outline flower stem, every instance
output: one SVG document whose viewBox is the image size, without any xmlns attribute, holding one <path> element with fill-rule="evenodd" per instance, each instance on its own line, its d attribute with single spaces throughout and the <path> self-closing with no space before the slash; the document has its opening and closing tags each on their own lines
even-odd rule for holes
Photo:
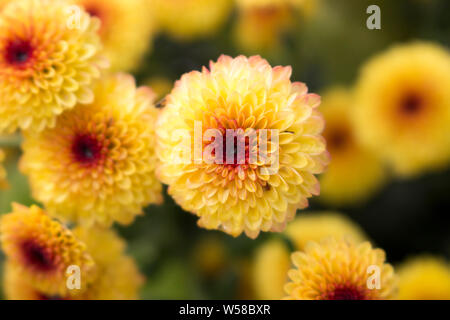
<svg viewBox="0 0 450 320">
<path fill-rule="evenodd" d="M 15 135 L 4 136 L 0 136 L 0 148 L 19 147 L 22 141 L 22 138 L 20 134 L 13 134 Z"/>
</svg>

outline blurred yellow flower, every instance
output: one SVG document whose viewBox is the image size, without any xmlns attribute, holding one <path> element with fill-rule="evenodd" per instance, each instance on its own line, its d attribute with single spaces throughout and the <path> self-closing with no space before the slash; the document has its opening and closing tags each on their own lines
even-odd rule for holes
<svg viewBox="0 0 450 320">
<path fill-rule="evenodd" d="M 79 265 L 82 275 L 81 280 L 82 289 L 94 277 L 96 270 L 96 265 L 86 250 L 86 246 L 75 237 L 72 232 L 56 221 L 51 219 L 43 210 L 36 206 L 27 207 L 17 204 L 13 204 L 13 212 L 2 216 L 0 220 L 0 229 L 2 248 L 10 263 L 10 267 L 20 273 L 20 278 L 47 296 L 66 295 L 70 294 L 66 284 L 67 277 L 66 272 L 68 267 L 72 265 Z"/>
<path fill-rule="evenodd" d="M 157 123 L 157 151 L 160 163 L 157 173 L 162 181 L 170 186 L 168 191 L 181 207 L 199 216 L 199 225 L 208 229 L 219 229 L 235 237 L 244 232 L 251 238 L 256 238 L 260 231 L 282 231 L 288 221 L 293 219 L 297 209 L 308 206 L 308 198 L 319 193 L 319 184 L 314 175 L 323 172 L 328 160 L 328 154 L 325 149 L 325 142 L 321 134 L 323 127 L 323 119 L 316 109 L 320 102 L 320 96 L 313 94 L 308 94 L 306 84 L 290 82 L 291 67 L 271 67 L 267 61 L 257 56 L 249 58 L 221 56 L 217 63 L 211 63 L 210 70 L 205 68 L 200 72 L 194 71 L 183 76 L 170 95 L 166 97 L 166 104 Z M 184 148 L 194 146 L 194 153 L 190 149 L 180 162 L 180 145 Z M 254 138 L 243 138 L 244 133 L 250 136 L 253 131 Z M 207 136 L 212 133 L 216 136 L 213 140 Z M 206 153 L 214 149 L 211 155 Z"/>
<path fill-rule="evenodd" d="M 46 294 L 33 287 L 28 281 L 23 278 L 21 270 L 12 263 L 10 261 L 6 261 L 4 265 L 3 272 L 3 288 L 6 299 L 11 300 L 63 300 L 60 295 L 56 295 Z"/>
<path fill-rule="evenodd" d="M 92 16 L 99 18 L 101 21 L 101 26 L 99 31 L 104 47 L 105 55 L 110 59 L 112 71 L 128 71 L 135 70 L 141 61 L 143 56 L 151 46 L 152 42 L 152 37 L 156 28 L 156 18 L 153 10 L 149 10 L 148 0 L 75 0 L 75 2 L 81 6 Z"/>
<path fill-rule="evenodd" d="M 215 33 L 224 23 L 230 14 L 232 7 L 232 0 L 216 0 L 212 1 L 208 0 L 149 0 L 152 5 L 153 10 L 156 14 L 161 29 L 176 39 L 185 40 L 190 40 L 194 38 L 209 36 Z"/>
<path fill-rule="evenodd" d="M 369 151 L 358 142 L 355 131 L 355 127 L 352 121 L 352 115 L 354 111 L 353 98 L 350 92 L 342 88 L 335 88 L 330 90 L 322 96 L 322 103 L 320 109 L 324 116 L 326 123 L 326 127 L 323 134 L 327 142 L 327 148 L 331 156 L 331 161 L 327 171 L 320 177 L 321 189 L 320 199 L 326 202 L 337 205 L 344 205 L 364 201 L 378 189 L 380 188 L 385 179 L 385 170 L 381 161 L 377 158 L 376 154 Z"/>
<path fill-rule="evenodd" d="M 399 280 L 399 294 L 398 298 L 402 300 L 450 300 L 450 264 L 442 259 L 430 256 L 421 256 L 410 259 L 398 268 Z"/>
<path fill-rule="evenodd" d="M 293 24 L 297 16 L 298 18 L 300 11 L 305 16 L 311 15 L 315 10 L 317 4 L 317 0 L 235 0 L 238 8 L 238 15 L 236 24 L 234 30 L 234 34 L 237 44 L 243 49 L 250 52 L 256 52 L 262 50 L 268 50 L 278 48 L 280 43 L 281 34 L 290 28 Z"/>
<path fill-rule="evenodd" d="M 133 258 L 129 257 L 125 253 L 126 244 L 114 231 L 96 227 L 92 228 L 78 227 L 73 232 L 79 239 L 85 243 L 97 266 L 98 270 L 98 276 L 93 282 L 89 283 L 87 288 L 84 293 L 75 297 L 76 299 L 87 300 L 134 300 L 139 298 L 139 290 L 144 282 L 144 278 L 140 273 Z"/>
<path fill-rule="evenodd" d="M 342 214 L 334 212 L 315 212 L 313 213 L 303 213 L 296 218 L 293 222 L 289 224 L 285 232 L 285 233 L 293 242 L 296 249 L 302 251 L 306 248 L 307 243 L 311 241 L 318 242 L 328 237 L 332 237 L 340 240 L 341 238 L 352 241 L 354 243 L 360 243 L 367 240 L 368 238 L 364 232 L 358 225 Z"/>
<path fill-rule="evenodd" d="M 372 59 L 364 66 L 357 86 L 355 106 L 355 120 L 357 133 L 362 142 L 388 162 L 399 175 L 408 176 L 432 169 L 437 169 L 449 163 L 450 155 L 450 56 L 447 50 L 437 45 L 429 43 L 414 43 L 396 47 Z"/>
<path fill-rule="evenodd" d="M 12 1 L 10 0 L 0 0 L 0 11 L 10 2 Z"/>
<path fill-rule="evenodd" d="M 284 286 L 288 279 L 287 275 L 291 265 L 290 256 L 290 252 L 286 244 L 281 240 L 276 239 L 272 240 L 269 240 L 256 250 L 252 265 L 252 271 L 250 274 L 252 278 L 253 290 L 256 299 L 269 300 L 281 299 L 284 295 Z"/>
<path fill-rule="evenodd" d="M 130 75 L 119 74 L 103 78 L 94 86 L 95 98 L 93 103 L 86 106 L 81 105 L 74 109 L 61 115 L 58 119 L 55 128 L 48 129 L 38 134 L 27 132 L 23 145 L 24 154 L 21 160 L 21 168 L 29 177 L 31 187 L 35 198 L 44 203 L 51 214 L 67 220 L 91 224 L 96 222 L 106 226 L 115 221 L 124 224 L 131 223 L 136 215 L 141 213 L 145 205 L 162 202 L 162 188 L 155 176 L 155 166 L 156 156 L 154 150 L 155 141 L 154 126 L 158 111 L 153 107 L 154 93 L 147 87 L 136 88 L 134 80 Z"/>
<path fill-rule="evenodd" d="M 311 241 L 318 242 L 329 237 L 333 237 L 337 239 L 343 238 L 359 243 L 365 241 L 367 237 L 359 226 L 343 215 L 331 212 L 317 212 L 313 213 L 303 213 L 288 225 L 284 233 L 292 243 L 295 250 L 303 251 L 307 243 Z M 250 273 L 252 277 L 253 291 L 257 299 L 281 299 L 284 295 L 284 286 L 288 278 L 287 274 L 291 266 L 290 255 L 290 250 L 287 243 L 279 239 L 275 239 L 265 242 L 262 246 L 258 248 L 252 262 L 252 272 Z"/>
<path fill-rule="evenodd" d="M 17 0 L 5 5 L 0 18 L 0 131 L 13 132 L 18 128 L 25 129 L 41 130 L 49 126 L 54 126 L 56 117 L 64 111 L 73 108 L 77 103 L 86 104 L 91 103 L 93 99 L 93 94 L 90 87 L 93 81 L 100 76 L 101 69 L 108 66 L 107 60 L 99 56 L 101 46 L 97 31 L 100 24 L 97 19 L 92 19 L 84 12 L 80 12 L 80 26 L 69 27 L 70 15 L 70 2 L 66 1 L 40 0 Z"/>
<path fill-rule="evenodd" d="M 125 244 L 112 230 L 97 228 L 89 228 L 79 227 L 74 230 L 74 234 L 85 244 L 89 252 L 95 261 L 97 269 L 96 276 L 81 293 L 69 295 L 50 295 L 42 292 L 30 282 L 26 281 L 21 275 L 20 271 L 9 262 L 6 262 L 4 276 L 4 286 L 6 297 L 11 300 L 125 300 L 138 299 L 138 292 L 143 282 L 143 277 L 139 272 L 133 259 L 124 254 Z"/>
<path fill-rule="evenodd" d="M 380 249 L 373 249 L 369 242 L 354 244 L 345 240 L 337 240 L 333 238 L 328 238 L 318 243 L 310 242 L 306 247 L 304 252 L 297 252 L 292 255 L 292 261 L 296 267 L 288 272 L 290 281 L 285 287 L 287 294 L 286 299 L 301 300 L 369 300 L 390 299 L 395 298 L 397 283 L 392 266 L 385 263 L 385 252 Z M 371 278 L 378 267 L 379 273 L 379 287 L 368 287 L 374 285 Z"/>
<path fill-rule="evenodd" d="M 5 159 L 5 153 L 1 148 L 0 151 L 0 190 L 4 189 L 8 187 L 7 179 L 6 178 L 7 174 L 5 169 L 2 164 L 2 163 Z"/>
</svg>

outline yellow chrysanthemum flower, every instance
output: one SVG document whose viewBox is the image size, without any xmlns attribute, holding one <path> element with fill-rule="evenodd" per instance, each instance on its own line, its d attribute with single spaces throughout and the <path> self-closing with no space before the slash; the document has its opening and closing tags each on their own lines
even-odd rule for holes
<svg viewBox="0 0 450 320">
<path fill-rule="evenodd" d="M 73 108 L 77 103 L 86 104 L 93 102 L 93 94 L 90 87 L 93 81 L 100 76 L 100 70 L 108 65 L 107 60 L 99 56 L 101 46 L 97 31 L 100 24 L 98 19 L 91 19 L 87 13 L 79 10 L 79 24 L 71 25 L 72 17 L 73 11 L 69 1 L 38 0 L 16 0 L 5 6 L 0 17 L 0 131 L 11 132 L 18 128 L 38 130 L 54 126 L 56 117 L 64 111 Z"/>
<path fill-rule="evenodd" d="M 311 15 L 315 10 L 317 4 L 317 0 L 236 0 L 238 11 L 238 16 L 236 25 L 234 30 L 234 34 L 237 44 L 243 49 L 251 52 L 276 48 L 280 47 L 280 35 L 291 27 L 297 16 L 302 12 L 304 17 Z"/>
<path fill-rule="evenodd" d="M 0 220 L 0 230 L 2 247 L 13 268 L 19 270 L 22 279 L 46 295 L 66 295 L 71 294 L 66 286 L 67 277 L 66 273 L 68 266 L 75 265 L 79 267 L 83 276 L 81 280 L 83 289 L 93 277 L 96 271 L 94 262 L 86 250 L 86 246 L 75 237 L 72 232 L 56 221 L 51 219 L 43 210 L 36 206 L 27 207 L 13 203 L 13 212 L 2 216 Z"/>
<path fill-rule="evenodd" d="M 336 88 L 327 92 L 322 98 L 322 103 L 320 108 L 327 124 L 323 134 L 327 142 L 327 148 L 330 153 L 332 159 L 327 171 L 320 177 L 321 189 L 321 194 L 320 198 L 325 202 L 340 205 L 364 201 L 374 192 L 379 189 L 385 180 L 385 170 L 381 162 L 374 153 L 371 152 L 361 145 L 356 136 L 354 124 L 352 120 L 352 115 L 354 111 L 353 99 L 350 92 L 341 88 Z"/>
<path fill-rule="evenodd" d="M 27 281 L 23 278 L 21 270 L 16 267 L 13 263 L 7 261 L 4 266 L 3 275 L 3 287 L 4 293 L 6 298 L 10 300 L 57 300 L 62 299 L 57 295 L 51 295 L 45 294 L 36 289 Z"/>
<path fill-rule="evenodd" d="M 61 115 L 58 119 L 55 128 L 48 129 L 38 134 L 26 134 L 23 146 L 24 155 L 21 161 L 21 168 L 29 177 L 34 197 L 45 204 L 50 213 L 64 219 L 90 224 L 96 222 L 106 226 L 115 221 L 124 224 L 132 222 L 135 216 L 141 213 L 144 206 L 162 201 L 161 186 L 155 176 L 155 168 L 156 156 L 154 150 L 155 141 L 154 126 L 158 110 L 153 107 L 154 93 L 147 87 L 136 88 L 134 80 L 131 76 L 121 74 L 103 78 L 94 86 L 95 98 L 93 103 L 86 106 L 81 105 L 74 109 Z"/>
<path fill-rule="evenodd" d="M 73 0 L 78 4 L 84 8 L 91 16 L 95 16 L 101 20 L 101 27 L 99 31 L 104 47 L 105 54 L 111 62 L 111 67 L 112 71 L 128 71 L 133 70 L 137 67 L 143 56 L 151 46 L 152 42 L 152 36 L 155 30 L 156 19 L 153 15 L 153 10 L 148 10 L 148 0 Z"/>
<path fill-rule="evenodd" d="M 139 298 L 139 290 L 144 281 L 144 277 L 140 273 L 133 259 L 125 254 L 125 243 L 114 231 L 100 228 L 93 228 L 77 227 L 73 232 L 80 240 L 84 242 L 97 265 L 99 271 L 98 276 L 93 282 L 89 283 L 87 288 L 83 294 L 76 297 L 76 299 L 91 300 L 134 300 Z"/>
<path fill-rule="evenodd" d="M 138 299 L 138 292 L 143 282 L 143 278 L 136 267 L 134 260 L 124 254 L 125 244 L 113 231 L 99 228 L 89 228 L 79 227 L 74 230 L 74 234 L 84 243 L 96 263 L 97 270 L 95 278 L 90 282 L 82 293 L 71 295 L 49 295 L 44 293 L 22 278 L 19 271 L 8 262 L 5 267 L 4 280 L 5 293 L 7 298 L 13 300 L 70 300 L 74 299 L 81 300 L 127 300 Z"/>
<path fill-rule="evenodd" d="M 9 5 L 9 3 L 17 0 L 0 0 L 0 11 L 4 9 L 2 8 L 5 8 L 8 3 Z"/>
<path fill-rule="evenodd" d="M 290 282 L 284 287 L 288 295 L 285 299 L 302 300 L 369 300 L 390 299 L 395 298 L 397 283 L 392 266 L 385 263 L 385 252 L 380 249 L 373 249 L 369 242 L 356 244 L 343 240 L 337 240 L 333 238 L 324 239 L 320 244 L 311 241 L 306 247 L 304 252 L 297 252 L 292 255 L 292 261 L 296 267 L 288 272 Z"/>
<path fill-rule="evenodd" d="M 363 68 L 357 88 L 355 106 L 355 120 L 358 135 L 363 143 L 386 160 L 398 174 L 406 176 L 417 174 L 430 169 L 435 169 L 449 163 L 450 155 L 450 56 L 447 50 L 436 45 L 425 43 L 415 43 L 407 45 L 396 47 L 374 58 Z"/>
<path fill-rule="evenodd" d="M 160 25 L 161 29 L 177 39 L 184 40 L 190 40 L 194 38 L 209 36 L 215 33 L 224 23 L 231 12 L 232 4 L 232 0 L 216 0 L 212 1 L 208 0 L 150 0 L 154 11 L 157 15 L 157 19 Z"/>
<path fill-rule="evenodd" d="M 5 169 L 2 165 L 2 163 L 5 159 L 5 154 L 3 150 L 1 148 L 0 150 L 0 190 L 3 189 L 7 188 L 8 184 L 6 178 L 7 174 Z"/>
<path fill-rule="evenodd" d="M 399 293 L 398 298 L 402 300 L 450 300 L 450 264 L 442 259 L 430 256 L 424 256 L 411 259 L 399 267 L 398 271 L 399 277 Z"/>
<path fill-rule="evenodd" d="M 359 226 L 346 217 L 338 213 L 328 212 L 318 212 L 316 213 L 303 213 L 287 226 L 285 234 L 292 243 L 295 250 L 303 251 L 307 243 L 311 241 L 318 242 L 329 237 L 339 239 L 344 238 L 359 244 L 367 239 L 367 237 Z M 256 252 L 252 264 L 252 281 L 256 298 L 265 300 L 280 299 L 284 296 L 284 286 L 288 278 L 287 274 L 291 266 L 290 257 L 290 249 L 285 241 L 274 239 L 264 243 Z"/>
<path fill-rule="evenodd" d="M 272 300 L 281 299 L 284 295 L 284 285 L 288 279 L 287 274 L 291 266 L 290 257 L 290 252 L 288 246 L 281 240 L 275 239 L 273 240 L 269 240 L 256 250 L 252 263 L 252 269 L 250 274 L 252 279 L 252 285 L 255 298 L 265 300 Z"/>
<path fill-rule="evenodd" d="M 163 182 L 169 185 L 169 192 L 181 207 L 199 216 L 199 225 L 208 229 L 219 229 L 236 237 L 244 232 L 251 238 L 257 237 L 260 231 L 282 231 L 288 221 L 293 219 L 297 209 L 308 206 L 308 198 L 319 193 L 319 184 L 314 175 L 322 172 L 328 160 L 324 139 L 320 135 L 323 128 L 323 119 L 316 109 L 321 100 L 318 95 L 307 93 L 307 87 L 301 83 L 290 83 L 291 67 L 271 67 L 266 60 L 256 56 L 251 58 L 222 56 L 217 63 L 211 63 L 210 70 L 204 68 L 201 73 L 195 71 L 183 76 L 170 95 L 166 97 L 166 105 L 157 122 L 157 151 L 160 161 L 158 173 Z"/>
<path fill-rule="evenodd" d="M 360 243 L 367 240 L 368 238 L 364 232 L 358 225 L 342 214 L 334 212 L 317 212 L 313 213 L 308 213 L 300 215 L 291 223 L 288 226 L 285 233 L 293 242 L 296 249 L 302 251 L 306 248 L 307 243 L 311 241 L 315 242 L 319 242 L 324 239 L 330 237 L 337 239 L 343 238 L 354 243 Z"/>
<path fill-rule="evenodd" d="M 0 11 L 10 2 L 12 1 L 10 0 L 0 0 Z"/>
</svg>

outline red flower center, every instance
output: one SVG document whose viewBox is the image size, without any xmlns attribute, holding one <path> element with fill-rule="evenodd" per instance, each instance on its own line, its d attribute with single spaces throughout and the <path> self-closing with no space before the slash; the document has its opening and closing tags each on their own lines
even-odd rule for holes
<svg viewBox="0 0 450 320">
<path fill-rule="evenodd" d="M 365 298 L 364 294 L 358 288 L 349 286 L 337 286 L 332 292 L 328 293 L 327 298 L 327 300 L 364 300 Z"/>
<path fill-rule="evenodd" d="M 250 162 L 251 148 L 257 144 L 253 141 L 255 137 L 248 136 L 244 135 L 244 131 L 236 129 L 234 130 L 227 130 L 221 127 L 220 131 L 222 136 L 216 136 L 212 138 L 212 142 L 207 142 L 206 145 L 210 147 L 212 152 L 213 161 L 218 164 L 220 160 L 222 164 L 228 166 L 235 168 L 241 165 L 248 165 Z M 257 154 L 252 155 L 253 157 L 257 157 Z M 256 161 L 256 158 L 251 160 Z M 219 154 L 215 155 L 217 151 Z"/>
<path fill-rule="evenodd" d="M 105 11 L 102 7 L 97 4 L 92 3 L 84 6 L 85 10 L 91 17 L 95 17 L 99 19 L 101 21 L 101 25 L 99 31 L 100 34 L 103 34 L 105 31 L 105 24 L 107 20 L 107 15 Z"/>
<path fill-rule="evenodd" d="M 41 300 L 65 300 L 65 299 L 61 297 L 56 295 L 54 296 L 47 295 L 42 293 L 38 293 L 37 296 L 38 294 L 38 299 Z"/>
<path fill-rule="evenodd" d="M 85 9 L 88 14 L 93 17 L 97 17 L 97 18 L 101 19 L 101 10 L 97 7 L 93 5 L 89 5 L 91 6 L 85 6 Z"/>
<path fill-rule="evenodd" d="M 405 115 L 410 116 L 414 115 L 418 113 L 423 109 L 424 103 L 423 98 L 417 94 L 413 93 L 408 93 L 410 94 L 405 95 L 403 99 L 401 100 L 400 105 L 400 112 Z"/>
<path fill-rule="evenodd" d="M 232 134 L 226 135 L 223 138 L 223 152 L 222 157 L 223 163 L 235 167 L 241 164 L 248 164 L 250 155 L 249 148 L 249 137 L 245 137 L 243 134 L 243 130 L 240 134 L 237 130 L 236 132 L 236 136 Z"/>
<path fill-rule="evenodd" d="M 31 266 L 40 271 L 44 271 L 44 272 L 52 270 L 54 266 L 53 260 L 50 253 L 43 247 L 39 244 L 32 240 L 27 240 L 22 243 L 21 248 L 26 264 Z"/>
<path fill-rule="evenodd" d="M 328 148 L 332 153 L 340 150 L 344 150 L 345 148 L 351 144 L 352 138 L 350 131 L 346 128 L 341 127 L 343 128 L 336 128 L 328 130 L 324 133 L 325 139 L 326 139 Z"/>
<path fill-rule="evenodd" d="M 17 66 L 23 66 L 29 61 L 33 54 L 33 48 L 29 41 L 24 40 L 20 39 L 16 39 L 9 42 L 6 47 L 5 54 L 5 59 L 9 64 Z"/>
<path fill-rule="evenodd" d="M 73 142 L 72 147 L 72 153 L 76 161 L 82 164 L 87 165 L 93 165 L 97 163 L 102 157 L 102 144 L 97 138 L 92 135 L 88 134 L 81 134 L 76 136 Z"/>
</svg>

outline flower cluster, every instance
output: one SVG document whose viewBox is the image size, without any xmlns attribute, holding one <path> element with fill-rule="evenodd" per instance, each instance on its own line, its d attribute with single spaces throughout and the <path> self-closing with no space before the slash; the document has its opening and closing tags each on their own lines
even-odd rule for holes
<svg viewBox="0 0 450 320">
<path fill-rule="evenodd" d="M 50 218 L 43 210 L 35 206 L 28 208 L 14 203 L 12 213 L 3 216 L 0 221 L 0 227 L 2 247 L 8 259 L 5 269 L 5 293 L 9 299 L 31 300 L 70 299 L 137 299 L 137 292 L 142 282 L 142 277 L 137 270 L 133 260 L 124 254 L 124 242 L 112 231 L 107 229 L 78 227 L 70 231 L 59 222 Z M 68 290 L 67 285 L 67 271 L 69 266 L 76 266 L 80 268 L 80 288 Z"/>
<path fill-rule="evenodd" d="M 9 299 L 135 299 L 142 280 L 133 260 L 124 254 L 124 243 L 113 231 L 104 228 L 115 222 L 129 225 L 147 204 L 161 202 L 161 185 L 155 178 L 156 156 L 154 150 L 155 141 L 154 126 L 158 112 L 154 106 L 155 94 L 147 87 L 137 88 L 133 77 L 123 74 L 107 74 L 103 71 L 110 64 L 103 54 L 113 60 L 114 69 L 127 69 L 146 49 L 142 38 L 148 37 L 150 28 L 145 12 L 146 2 L 140 1 L 141 6 L 124 6 L 124 2 L 82 1 L 74 2 L 70 0 L 20 0 L 4 2 L 0 15 L 0 131 L 9 133 L 22 128 L 23 140 L 23 155 L 19 165 L 29 179 L 33 195 L 46 206 L 46 212 L 35 205 L 29 208 L 13 203 L 13 212 L 0 217 L 0 229 L 2 248 L 8 258 L 5 269 L 5 292 Z M 141 22 L 140 34 L 118 33 L 117 28 L 132 24 L 127 19 L 121 26 L 113 23 L 125 7 L 136 13 L 136 22 Z M 81 274 L 80 287 L 75 290 L 67 286 L 67 273 L 70 266 L 79 266 Z M 126 55 L 119 51 L 125 41 L 144 44 Z M 53 217 L 78 225 L 71 230 Z M 5 186 L 5 172 L 2 166 L 0 172 L 1 187 Z M 0 150 L 1 161 L 5 154 Z"/>
<path fill-rule="evenodd" d="M 371 59 L 363 66 L 356 84 L 353 89 L 332 88 L 325 92 L 320 110 L 324 115 L 327 124 L 324 134 L 332 161 L 327 171 L 320 179 L 322 189 L 321 200 L 334 205 L 345 205 L 354 204 L 366 200 L 383 186 L 389 176 L 396 176 L 401 178 L 418 176 L 424 173 L 447 167 L 450 162 L 450 96 L 448 88 L 450 87 L 450 55 L 446 49 L 435 44 L 419 42 L 397 46 Z"/>
<path fill-rule="evenodd" d="M 349 88 L 329 87 L 322 97 L 310 92 L 306 84 L 290 78 L 309 78 L 309 67 L 293 75 L 291 66 L 274 66 L 259 56 L 222 56 L 197 71 L 185 72 L 173 86 L 151 57 L 151 76 L 140 63 L 153 48 L 171 46 L 175 40 L 195 51 L 199 44 L 188 41 L 212 36 L 220 27 L 228 25 L 240 50 L 266 52 L 273 61 L 285 61 L 280 50 L 285 34 L 288 44 L 296 34 L 286 32 L 317 9 L 317 0 L 0 0 L 0 135 L 9 134 L 23 152 L 17 152 L 18 168 L 26 177 L 32 195 L 44 208 L 13 203 L 11 212 L 0 216 L 0 244 L 5 256 L 3 289 L 8 299 L 55 300 L 136 299 L 144 280 L 133 258 L 126 253 L 126 244 L 113 229 L 113 224 L 130 225 L 151 206 L 163 203 L 163 184 L 167 185 L 167 192 L 182 209 L 195 215 L 200 228 L 220 231 L 233 237 L 244 235 L 254 240 L 263 232 L 278 232 L 257 247 L 252 258 L 241 258 L 249 297 L 265 299 L 320 300 L 450 299 L 450 269 L 448 263 L 435 256 L 416 257 L 401 265 L 395 274 L 382 249 L 375 249 L 362 229 L 342 214 L 328 211 L 295 215 L 314 198 L 335 206 L 361 203 L 381 188 L 390 176 L 410 177 L 450 165 L 450 54 L 440 45 L 419 42 L 395 47 L 367 61 L 355 85 Z M 220 237 L 226 235 L 209 233 L 194 245 L 193 267 L 211 281 L 229 266 L 228 251 Z M 4 143 L 0 146 L 0 191 L 7 187 Z M 73 266 L 82 274 L 75 289 L 67 284 Z M 18 172 L 9 173 L 10 184 L 16 187 Z M 226 24 L 235 5 L 236 24 Z M 138 86 L 131 72 L 151 86 Z M 170 36 L 157 38 L 157 32 Z"/>
<path fill-rule="evenodd" d="M 254 239 L 261 231 L 281 231 L 299 208 L 307 206 L 308 198 L 320 192 L 315 174 L 322 173 L 329 159 L 321 135 L 323 119 L 316 109 L 320 102 L 319 96 L 308 93 L 306 84 L 290 82 L 291 69 L 287 67 L 272 67 L 261 57 L 222 57 L 208 69 L 184 75 L 167 98 L 164 109 L 160 112 L 155 108 L 155 94 L 147 87 L 137 88 L 132 75 L 103 73 L 111 58 L 113 70 L 131 68 L 145 50 L 144 46 L 133 46 L 133 50 L 120 51 L 129 43 L 140 42 L 150 34 L 151 25 L 144 13 L 143 2 L 129 3 L 94 0 L 79 1 L 21 0 L 7 3 L 0 16 L 3 35 L 0 42 L 1 86 L 0 129 L 11 132 L 22 128 L 23 140 L 20 167 L 29 179 L 33 196 L 45 206 L 45 211 L 35 206 L 28 208 L 14 203 L 13 212 L 2 217 L 0 228 L 3 249 L 7 257 L 5 285 L 8 297 L 14 299 L 101 299 L 134 298 L 142 280 L 132 259 L 123 254 L 124 244 L 108 227 L 114 223 L 129 224 L 149 204 L 162 202 L 162 187 L 155 174 L 156 169 L 161 180 L 169 185 L 169 192 L 182 207 L 200 216 L 199 224 L 209 229 L 220 229 L 235 236 L 243 232 Z M 205 130 L 214 129 L 224 135 L 228 129 L 253 130 L 258 133 L 255 147 L 244 138 L 244 162 L 240 164 L 206 164 L 207 157 L 199 163 L 180 165 L 173 163 L 177 150 L 171 135 L 181 129 L 193 134 L 195 121 L 200 121 Z M 67 268 L 73 265 L 79 266 L 83 275 L 82 289 L 74 292 L 66 287 Z M 239 157 L 237 147 L 233 146 L 214 155 L 223 160 L 230 151 L 233 161 Z M 139 33 L 129 34 L 126 27 L 130 19 L 140 24 Z M 250 154 L 255 151 L 265 150 L 253 164 Z M 54 217 L 76 225 L 70 230 Z M 219 6 L 219 13 L 228 8 L 228 0 Z M 269 129 L 269 143 L 260 135 Z M 122 19 L 117 16 L 125 10 L 131 11 Z M 212 147 L 206 140 L 200 147 Z M 202 6 L 195 2 L 186 5 Z"/>
</svg>

